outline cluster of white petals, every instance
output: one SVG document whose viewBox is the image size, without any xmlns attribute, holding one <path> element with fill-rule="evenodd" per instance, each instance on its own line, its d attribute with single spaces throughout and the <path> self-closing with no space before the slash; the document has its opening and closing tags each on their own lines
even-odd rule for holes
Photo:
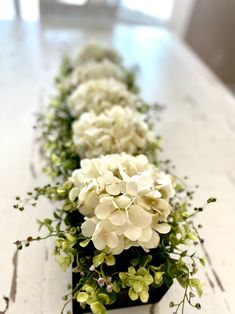
<svg viewBox="0 0 235 314">
<path fill-rule="evenodd" d="M 80 49 L 76 63 L 83 63 L 91 61 L 95 61 L 99 62 L 104 60 L 108 60 L 114 63 L 120 64 L 121 60 L 121 57 L 118 52 L 110 47 L 110 46 L 96 42 L 90 42 Z"/>
<path fill-rule="evenodd" d="M 132 93 L 128 91 L 126 86 L 122 83 L 116 80 L 109 78 L 111 79 L 105 79 L 89 80 L 78 86 L 71 95 L 68 100 L 68 107 L 73 117 L 78 117 L 81 113 L 93 110 L 95 113 L 99 113 L 115 105 L 118 105 L 123 107 L 127 107 L 135 109 L 140 106 L 140 103 L 138 97 Z"/>
<path fill-rule="evenodd" d="M 85 216 L 85 220 L 81 227 L 84 236 L 90 237 L 96 249 L 101 250 L 108 248 L 112 254 L 119 254 L 124 250 L 134 246 L 140 246 L 146 251 L 155 248 L 159 245 L 160 239 L 159 233 L 168 233 L 171 227 L 165 222 L 170 212 L 170 207 L 169 200 L 174 194 L 174 189 L 172 179 L 170 176 L 163 173 L 148 161 L 147 157 L 143 155 L 133 156 L 124 153 L 103 156 L 93 159 L 85 159 L 81 161 L 81 168 L 74 171 L 70 179 L 73 183 L 73 187 L 69 194 L 69 199 L 77 203 L 78 210 Z"/>
<path fill-rule="evenodd" d="M 156 138 L 145 121 L 144 120 L 144 116 L 137 111 L 129 108 L 124 108 L 119 106 L 115 106 L 110 109 L 105 110 L 103 113 L 97 115 L 93 111 L 82 114 L 79 119 L 73 123 L 73 140 L 79 155 L 82 158 L 89 158 L 98 157 L 102 155 L 125 152 L 134 155 L 151 152 L 151 149 L 156 142 Z"/>
<path fill-rule="evenodd" d="M 124 69 L 120 66 L 107 60 L 104 60 L 100 62 L 91 61 L 81 65 L 78 65 L 73 71 L 71 75 L 70 81 L 71 85 L 76 86 L 88 80 L 94 79 L 111 78 L 112 78 L 118 81 L 123 82 L 125 83 L 126 79 L 126 75 Z"/>
</svg>

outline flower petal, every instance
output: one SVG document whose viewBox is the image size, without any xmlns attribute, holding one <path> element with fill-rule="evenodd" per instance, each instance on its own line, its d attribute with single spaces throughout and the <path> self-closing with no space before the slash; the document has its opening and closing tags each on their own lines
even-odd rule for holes
<svg viewBox="0 0 235 314">
<path fill-rule="evenodd" d="M 131 181 L 127 183 L 126 186 L 126 193 L 127 193 L 134 196 L 136 195 L 138 190 L 138 186 L 136 182 L 132 181 Z"/>
<path fill-rule="evenodd" d="M 112 184 L 106 185 L 106 189 L 107 193 L 109 193 L 111 195 L 118 195 L 120 194 L 120 190 L 119 183 L 117 182 L 113 182 Z"/>
<path fill-rule="evenodd" d="M 76 198 L 78 197 L 80 190 L 78 187 L 75 187 L 71 189 L 69 193 L 69 198 L 72 202 L 75 201 Z"/>
<path fill-rule="evenodd" d="M 151 237 L 152 239 L 153 230 L 150 228 L 148 228 L 144 230 L 143 231 L 142 235 L 139 239 L 139 241 L 143 242 L 147 242 L 150 241 Z"/>
<path fill-rule="evenodd" d="M 151 237 L 150 241 L 147 242 L 143 242 L 139 241 L 139 243 L 143 248 L 148 249 L 156 248 L 159 245 L 160 241 L 160 237 L 157 232 L 153 231 L 152 235 L 152 239 Z"/>
<path fill-rule="evenodd" d="M 163 220 L 167 218 L 167 217 L 170 213 L 170 208 L 171 208 L 169 204 L 166 200 L 162 199 L 158 199 L 155 203 L 153 207 L 154 210 L 159 214 L 159 218 Z"/>
<path fill-rule="evenodd" d="M 98 228 L 97 229 L 98 224 L 96 227 L 96 229 L 92 237 L 93 245 L 94 243 L 95 248 L 99 250 L 103 250 L 105 248 L 106 244 L 106 238 L 104 233 L 102 229 Z"/>
<path fill-rule="evenodd" d="M 138 226 L 142 228 L 143 229 L 145 229 L 150 226 L 150 225 L 152 221 L 152 215 L 145 210 L 141 207 L 137 205 L 131 205 L 128 211 L 129 213 L 129 218 L 132 223 L 136 226 Z"/>
<path fill-rule="evenodd" d="M 92 208 L 94 209 L 98 204 L 99 200 L 95 190 L 92 191 L 88 193 L 87 192 L 86 198 L 84 200 L 84 205 L 87 207 Z"/>
<path fill-rule="evenodd" d="M 110 222 L 114 225 L 120 226 L 126 224 L 127 220 L 126 212 L 122 210 L 115 210 L 111 215 L 109 218 Z"/>
<path fill-rule="evenodd" d="M 107 246 L 112 249 L 117 247 L 119 244 L 119 239 L 117 235 L 113 232 L 111 232 L 107 235 L 106 240 Z"/>
<path fill-rule="evenodd" d="M 114 201 L 118 207 L 118 208 L 123 209 L 129 205 L 131 201 L 132 200 L 128 197 L 124 195 L 120 195 L 122 196 L 119 196 L 115 198 L 114 197 Z"/>
<path fill-rule="evenodd" d="M 81 226 L 82 234 L 87 237 L 91 237 L 95 231 L 96 225 L 95 221 L 93 219 L 89 219 L 89 218 L 85 220 Z"/>
<path fill-rule="evenodd" d="M 171 228 L 171 226 L 169 224 L 165 223 L 160 223 L 162 224 L 158 224 L 155 228 L 155 230 L 162 234 L 166 234 L 169 233 L 169 232 Z"/>
<path fill-rule="evenodd" d="M 116 247 L 112 249 L 112 253 L 115 255 L 117 255 L 121 253 L 124 249 L 124 240 L 123 236 L 121 237 L 119 237 L 119 243 Z"/>
<path fill-rule="evenodd" d="M 175 192 L 175 188 L 174 190 L 172 183 L 172 178 L 169 176 L 165 176 L 157 180 L 157 184 L 161 184 L 160 185 L 158 188 L 159 192 L 160 191 L 164 198 L 168 199 L 173 196 L 174 196 Z"/>
<path fill-rule="evenodd" d="M 98 219 L 104 220 L 104 219 L 108 218 L 114 209 L 114 207 L 108 202 L 103 202 L 99 204 L 95 209 L 95 213 Z"/>
<path fill-rule="evenodd" d="M 142 235 L 142 229 L 139 227 L 135 226 L 131 224 L 129 224 L 124 232 L 124 234 L 129 240 L 134 241 L 138 240 Z"/>
</svg>

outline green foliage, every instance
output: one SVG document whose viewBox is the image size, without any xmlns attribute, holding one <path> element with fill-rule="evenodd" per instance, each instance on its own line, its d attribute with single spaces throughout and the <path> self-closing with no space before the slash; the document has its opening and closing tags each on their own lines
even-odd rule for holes
<svg viewBox="0 0 235 314">
<path fill-rule="evenodd" d="M 120 276 L 122 288 L 130 287 L 128 292 L 130 299 L 134 301 L 140 298 L 140 300 L 144 303 L 148 302 L 149 295 L 148 290 L 149 292 L 149 287 L 153 282 L 154 280 L 150 273 L 146 268 L 142 267 L 137 270 L 132 266 L 128 267 L 128 272 L 123 272 L 119 273 L 119 278 Z"/>
<path fill-rule="evenodd" d="M 73 257 L 69 256 L 66 256 L 56 255 L 56 261 L 59 265 L 63 271 L 67 271 L 66 270 L 72 262 Z"/>
<path fill-rule="evenodd" d="M 107 311 L 103 305 L 99 302 L 95 301 L 97 302 L 92 303 L 91 305 L 91 309 L 93 314 L 106 314 L 107 312 Z"/>
<path fill-rule="evenodd" d="M 95 267 L 97 267 L 104 263 L 106 263 L 106 265 L 111 266 L 115 265 L 115 257 L 112 255 L 107 255 L 103 252 L 98 255 L 95 255 L 93 258 L 93 263 Z"/>
</svg>

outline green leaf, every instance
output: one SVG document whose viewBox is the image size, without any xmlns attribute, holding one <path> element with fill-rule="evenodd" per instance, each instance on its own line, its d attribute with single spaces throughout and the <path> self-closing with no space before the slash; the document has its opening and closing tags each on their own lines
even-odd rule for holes
<svg viewBox="0 0 235 314">
<path fill-rule="evenodd" d="M 53 214 L 54 218 L 59 219 L 60 219 L 60 217 L 55 211 Z"/>
<path fill-rule="evenodd" d="M 201 297 L 203 293 L 203 290 L 201 285 L 199 286 L 197 286 L 196 289 L 198 296 Z"/>
<path fill-rule="evenodd" d="M 104 293 L 99 293 L 98 296 L 99 301 L 103 304 L 109 304 L 110 303 L 110 299 L 108 295 Z"/>
<path fill-rule="evenodd" d="M 166 275 L 162 278 L 164 278 L 164 282 L 168 288 L 171 287 L 172 283 L 173 285 L 173 281 L 172 277 L 169 277 L 171 276 L 164 274 Z"/>
<path fill-rule="evenodd" d="M 187 238 L 193 241 L 197 241 L 198 239 L 197 235 L 195 233 L 191 232 L 187 234 Z"/>
<path fill-rule="evenodd" d="M 205 258 L 199 258 L 199 260 L 202 266 L 205 266 L 206 263 Z"/>
<path fill-rule="evenodd" d="M 119 273 L 119 277 L 122 281 L 126 281 L 128 278 L 128 277 L 127 273 L 123 272 L 121 272 Z"/>
<path fill-rule="evenodd" d="M 181 286 L 185 289 L 187 285 L 188 280 L 187 279 L 186 277 L 180 277 L 178 278 L 177 279 L 177 280 Z"/>
<path fill-rule="evenodd" d="M 184 186 L 178 183 L 175 185 L 175 189 L 176 193 L 180 193 L 184 191 L 185 190 Z"/>
<path fill-rule="evenodd" d="M 88 238 L 84 240 L 79 243 L 79 244 L 81 247 L 85 247 L 89 244 L 90 240 L 90 238 Z"/>
<path fill-rule="evenodd" d="M 185 257 L 187 254 L 187 250 L 186 250 L 181 253 L 181 257 Z"/>
<path fill-rule="evenodd" d="M 115 265 L 115 257 L 112 255 L 107 255 L 109 256 L 105 256 L 105 261 L 108 266 L 111 266 Z"/>
<path fill-rule="evenodd" d="M 131 300 L 134 301 L 138 299 L 138 294 L 135 292 L 134 291 L 131 287 L 128 292 L 128 294 Z"/>
<path fill-rule="evenodd" d="M 116 293 L 114 292 L 109 293 L 108 295 L 110 299 L 109 304 L 113 304 L 116 300 Z"/>
<path fill-rule="evenodd" d="M 163 281 L 163 276 L 164 272 L 156 272 L 154 276 L 154 280 L 157 285 L 161 285 Z"/>
<path fill-rule="evenodd" d="M 136 266 L 139 264 L 139 259 L 137 258 L 133 258 L 131 261 L 131 265 Z"/>
<path fill-rule="evenodd" d="M 67 271 L 65 270 L 70 266 L 71 262 L 72 262 L 71 257 L 67 256 L 56 255 L 55 258 L 57 263 L 59 264 L 63 271 Z"/>
<path fill-rule="evenodd" d="M 201 284 L 200 280 L 196 278 L 193 278 L 189 279 L 189 286 L 192 287 L 196 287 Z"/>
<path fill-rule="evenodd" d="M 97 301 L 95 302 L 94 302 L 90 305 L 92 313 L 95 314 L 106 314 L 107 312 L 106 308 L 99 302 Z"/>
<path fill-rule="evenodd" d="M 117 293 L 119 292 L 121 288 L 119 283 L 116 281 L 114 281 L 113 284 L 114 288 L 113 286 L 113 291 Z"/>
<path fill-rule="evenodd" d="M 144 303 L 146 303 L 148 301 L 149 297 L 149 293 L 145 290 L 143 290 L 140 294 L 140 300 Z"/>
<path fill-rule="evenodd" d="M 142 282 L 137 280 L 136 282 L 135 280 L 132 286 L 132 287 L 134 291 L 134 292 L 138 294 L 139 293 L 143 290 L 143 283 Z"/>
<path fill-rule="evenodd" d="M 185 274 L 188 274 L 188 270 L 189 271 L 187 266 L 185 262 L 184 262 L 182 258 L 181 257 L 178 261 L 177 265 L 177 269 L 181 272 Z"/>
<path fill-rule="evenodd" d="M 143 255 L 140 260 L 141 260 L 140 265 L 144 267 L 152 260 L 152 256 L 150 255 L 145 256 L 147 255 Z"/>
<path fill-rule="evenodd" d="M 137 275 L 144 276 L 147 274 L 148 274 L 148 270 L 146 268 L 142 267 L 138 269 L 136 273 Z"/>
<path fill-rule="evenodd" d="M 177 246 L 179 244 L 179 240 L 177 238 L 175 234 L 171 234 L 169 237 L 170 244 L 171 243 L 173 246 Z"/>
<path fill-rule="evenodd" d="M 103 263 L 105 258 L 105 253 L 102 253 L 93 257 L 93 263 L 95 267 L 97 267 Z"/>
<path fill-rule="evenodd" d="M 43 225 L 43 222 L 41 220 L 37 219 L 36 220 L 36 221 L 39 225 L 39 231 L 40 231 Z"/>
<path fill-rule="evenodd" d="M 128 267 L 128 274 L 134 276 L 136 272 L 135 268 L 133 266 L 129 266 L 131 267 Z"/>
<path fill-rule="evenodd" d="M 83 290 L 87 292 L 88 294 L 92 295 L 94 292 L 94 287 L 91 286 L 87 284 L 83 286 Z"/>
<path fill-rule="evenodd" d="M 87 300 L 89 296 L 88 295 L 86 292 L 79 292 L 77 296 L 77 300 L 78 302 L 85 303 Z"/>
<path fill-rule="evenodd" d="M 44 224 L 51 224 L 52 222 L 52 220 L 48 218 L 47 218 L 45 219 L 44 220 Z"/>
<path fill-rule="evenodd" d="M 67 238 L 69 242 L 76 242 L 77 241 L 77 237 L 74 235 L 70 233 L 67 233 L 66 235 L 66 239 Z"/>
<path fill-rule="evenodd" d="M 191 278 L 190 280 L 189 278 L 189 285 L 191 288 L 195 288 L 199 297 L 201 297 L 203 292 L 202 287 L 201 281 L 199 279 L 195 278 Z"/>
<path fill-rule="evenodd" d="M 52 226 L 50 225 L 46 225 L 50 234 L 51 233 L 54 231 Z"/>
<path fill-rule="evenodd" d="M 147 285 L 151 285 L 149 284 L 153 283 L 154 280 L 152 276 L 148 273 L 148 275 L 147 273 L 144 277 L 144 283 Z"/>
</svg>

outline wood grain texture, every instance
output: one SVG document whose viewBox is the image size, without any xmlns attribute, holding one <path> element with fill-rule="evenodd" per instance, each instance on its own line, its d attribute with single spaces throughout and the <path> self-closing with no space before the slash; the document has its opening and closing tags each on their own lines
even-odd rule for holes
<svg viewBox="0 0 235 314">
<path fill-rule="evenodd" d="M 53 241 L 38 242 L 15 255 L 14 241 L 37 233 L 36 217 L 51 216 L 51 206 L 46 202 L 41 202 L 40 208 L 31 208 L 21 214 L 12 208 L 15 194 L 23 194 L 45 179 L 38 175 L 39 165 L 32 127 L 34 123 L 34 113 L 45 103 L 52 90 L 52 82 L 58 66 L 60 56 L 63 51 L 72 51 L 83 42 L 89 39 L 103 40 L 113 44 L 123 54 L 126 65 L 138 64 L 140 68 L 139 82 L 143 97 L 149 101 L 157 101 L 164 106 L 159 122 L 156 116 L 156 132 L 164 137 L 164 157 L 171 158 L 176 166 L 176 173 L 181 176 L 188 175 L 190 183 L 200 185 L 195 201 L 196 206 L 200 205 L 210 196 L 217 196 L 218 202 L 203 213 L 197 221 L 203 224 L 201 233 L 205 241 L 204 252 L 208 257 L 209 261 L 206 268 L 199 275 L 205 283 L 205 293 L 201 301 L 203 314 L 222 314 L 235 313 L 234 285 L 235 263 L 235 235 L 234 228 L 235 214 L 234 205 L 235 177 L 235 99 L 222 84 L 202 63 L 196 56 L 176 38 L 164 30 L 117 25 L 108 29 L 68 28 L 55 28 L 44 25 L 17 23 L 0 23 L 0 30 L 0 107 L 0 171 L 1 175 L 0 188 L 0 249 L 0 297 L 6 296 L 10 298 L 7 314 L 59 314 L 63 304 L 61 297 L 66 291 L 66 286 L 71 280 L 71 272 L 62 273 L 53 259 Z M 131 309 L 114 310 L 109 313 L 163 314 L 172 313 L 168 306 L 170 300 L 179 300 L 183 291 L 175 284 L 158 305 L 148 305 Z M 3 297 L 0 302 L 0 313 L 4 313 L 5 301 Z M 190 308 L 186 313 L 194 313 Z"/>
</svg>

